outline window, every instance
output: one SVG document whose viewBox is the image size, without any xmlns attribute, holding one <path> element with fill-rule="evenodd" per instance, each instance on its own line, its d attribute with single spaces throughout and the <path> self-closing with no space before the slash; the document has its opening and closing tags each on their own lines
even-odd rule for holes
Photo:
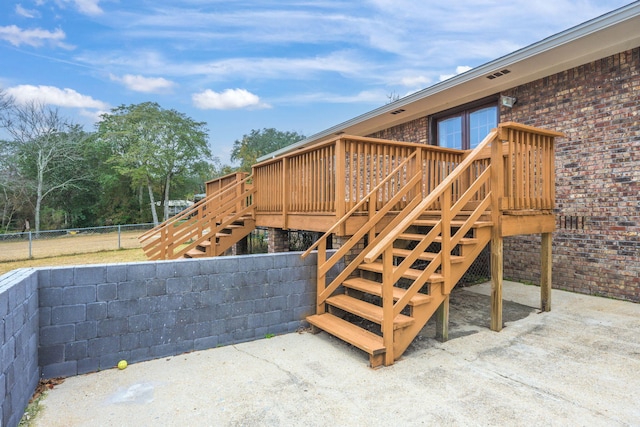
<svg viewBox="0 0 640 427">
<path fill-rule="evenodd" d="M 470 149 L 475 148 L 498 123 L 498 107 L 497 100 L 495 97 L 490 100 L 484 99 L 480 101 L 438 114 L 432 117 L 432 141 L 436 141 L 439 146 L 448 148 L 461 149 Z"/>
</svg>

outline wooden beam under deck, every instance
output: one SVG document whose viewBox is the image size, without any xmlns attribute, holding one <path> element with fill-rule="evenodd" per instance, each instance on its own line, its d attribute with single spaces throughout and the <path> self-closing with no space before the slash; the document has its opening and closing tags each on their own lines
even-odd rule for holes
<svg viewBox="0 0 640 427">
<path fill-rule="evenodd" d="M 503 237 L 519 235 L 551 233 L 551 232 L 555 231 L 556 224 L 555 215 L 551 214 L 534 214 L 530 213 L 522 215 L 506 214 L 500 216 L 501 227 L 502 231 L 501 236 Z"/>
<path fill-rule="evenodd" d="M 285 224 L 287 225 L 286 229 L 311 231 L 323 233 L 327 231 L 334 225 L 337 220 L 335 214 L 329 213 L 288 213 L 286 220 L 281 213 L 264 213 L 256 212 L 256 226 L 261 227 L 269 227 L 285 229 Z M 345 225 L 346 236 L 350 236 L 356 233 L 368 220 L 368 216 L 364 213 L 348 219 Z M 376 232 L 381 232 L 395 216 L 398 212 L 393 212 L 385 216 L 376 226 Z"/>
<path fill-rule="evenodd" d="M 326 232 L 335 224 L 336 215 L 332 213 L 299 213 L 291 212 L 287 214 L 286 222 L 282 213 L 264 213 L 256 212 L 256 227 L 269 227 L 320 232 Z M 511 212 L 499 216 L 502 232 L 501 237 L 520 235 L 552 233 L 555 229 L 556 225 L 555 215 L 551 213 L 534 213 L 527 211 L 518 213 Z M 364 214 L 347 219 L 346 228 L 346 236 L 352 235 L 364 225 L 369 218 Z M 377 226 L 377 232 L 381 231 L 394 217 L 398 212 L 391 212 Z"/>
</svg>

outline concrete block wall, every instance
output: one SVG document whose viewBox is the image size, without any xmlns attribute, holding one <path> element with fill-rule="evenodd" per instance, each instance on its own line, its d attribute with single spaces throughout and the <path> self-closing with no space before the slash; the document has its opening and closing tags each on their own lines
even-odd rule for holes
<svg viewBox="0 0 640 427">
<path fill-rule="evenodd" d="M 39 377 L 39 371 L 37 355 L 38 335 L 38 311 L 37 274 L 33 269 L 22 269 L 0 276 L 0 396 L 3 400 L 0 406 L 0 426 L 14 426 L 18 424 L 25 408 L 38 383 Z"/>
<path fill-rule="evenodd" d="M 30 269 L 18 270 L 0 277 L 0 314 L 3 322 L 0 329 L 2 366 L 0 374 L 1 417 L 3 426 L 16 426 L 40 378 L 65 377 L 113 368 L 121 358 L 133 363 L 262 338 L 268 335 L 292 332 L 305 325 L 304 318 L 315 311 L 316 285 L 316 253 L 302 260 L 299 252 L 222 257 L 209 259 Z M 334 277 L 344 267 L 340 262 L 329 275 Z"/>
</svg>

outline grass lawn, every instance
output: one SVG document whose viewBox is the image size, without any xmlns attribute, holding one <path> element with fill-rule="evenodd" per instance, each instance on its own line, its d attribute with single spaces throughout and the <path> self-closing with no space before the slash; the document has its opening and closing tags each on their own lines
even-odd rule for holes
<svg viewBox="0 0 640 427">
<path fill-rule="evenodd" d="M 51 266 L 74 265 L 97 264 L 146 261 L 148 260 L 141 249 L 127 249 L 70 255 L 65 255 L 27 260 L 0 262 L 0 275 L 15 269 L 21 268 Z"/>
</svg>

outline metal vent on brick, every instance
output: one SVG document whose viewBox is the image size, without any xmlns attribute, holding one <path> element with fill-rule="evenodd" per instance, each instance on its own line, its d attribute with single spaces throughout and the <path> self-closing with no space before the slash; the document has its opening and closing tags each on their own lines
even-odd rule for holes
<svg viewBox="0 0 640 427">
<path fill-rule="evenodd" d="M 556 227 L 560 230 L 582 230 L 585 228 L 586 216 L 572 216 L 558 215 L 557 218 L 558 223 Z"/>
</svg>

